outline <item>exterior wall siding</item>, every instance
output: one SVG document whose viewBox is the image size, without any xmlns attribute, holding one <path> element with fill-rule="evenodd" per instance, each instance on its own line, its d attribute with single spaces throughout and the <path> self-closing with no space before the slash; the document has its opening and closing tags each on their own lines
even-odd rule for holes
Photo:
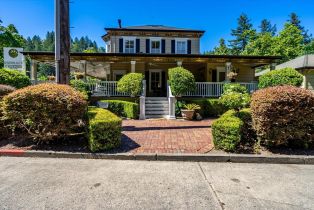
<svg viewBox="0 0 314 210">
<path fill-rule="evenodd" d="M 191 54 L 200 54 L 200 38 L 190 38 L 189 36 L 188 40 L 191 40 Z M 111 44 L 111 53 L 118 53 L 119 51 L 119 39 L 124 37 L 120 36 L 111 36 L 110 40 Z M 146 39 L 148 39 L 151 37 L 135 36 L 133 37 L 140 40 L 140 53 L 146 53 Z M 160 37 L 160 38 L 165 40 L 166 45 L 165 52 L 167 54 L 171 54 L 171 40 L 173 40 L 177 38 L 175 37 Z"/>
<path fill-rule="evenodd" d="M 307 83 L 306 84 L 307 89 L 309 89 L 313 91 L 314 91 L 314 70 L 312 71 L 310 71 L 307 73 L 303 75 L 307 78 L 306 79 Z"/>
</svg>

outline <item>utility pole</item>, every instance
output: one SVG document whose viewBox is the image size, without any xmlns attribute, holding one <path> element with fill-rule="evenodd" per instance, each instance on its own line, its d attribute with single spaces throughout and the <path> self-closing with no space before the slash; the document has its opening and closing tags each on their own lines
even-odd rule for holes
<svg viewBox="0 0 314 210">
<path fill-rule="evenodd" d="M 70 74 L 70 47 L 69 14 L 69 0 L 55 0 L 55 56 L 56 78 L 56 82 L 60 84 L 69 84 Z"/>
</svg>

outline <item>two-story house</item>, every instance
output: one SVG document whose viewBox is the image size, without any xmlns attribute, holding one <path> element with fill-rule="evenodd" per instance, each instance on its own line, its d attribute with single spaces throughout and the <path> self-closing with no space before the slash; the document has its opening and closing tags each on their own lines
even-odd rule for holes
<svg viewBox="0 0 314 210">
<path fill-rule="evenodd" d="M 108 87 L 102 88 L 107 90 L 102 94 L 112 96 L 121 96 L 123 94 L 116 91 L 116 83 L 122 76 L 130 72 L 137 72 L 145 75 L 147 96 L 159 96 L 163 97 L 167 95 L 167 85 L 168 69 L 178 66 L 182 66 L 193 73 L 197 82 L 197 87 L 195 92 L 191 93 L 187 93 L 187 96 L 218 97 L 222 92 L 223 82 L 228 82 L 227 72 L 234 71 L 237 73 L 236 81 L 244 84 L 253 92 L 257 86 L 255 79 L 255 68 L 265 65 L 274 64 L 281 57 L 275 56 L 246 56 L 224 55 L 210 55 L 201 54 L 200 49 L 200 41 L 205 32 L 202 30 L 184 29 L 159 25 L 151 25 L 124 27 L 123 28 L 120 21 L 118 27 L 114 28 L 105 28 L 106 34 L 102 37 L 106 45 L 107 53 L 71 53 L 71 71 L 79 71 L 108 83 Z M 24 52 L 24 54 L 30 56 L 32 60 L 32 80 L 36 80 L 37 62 L 54 63 L 54 52 Z"/>
</svg>

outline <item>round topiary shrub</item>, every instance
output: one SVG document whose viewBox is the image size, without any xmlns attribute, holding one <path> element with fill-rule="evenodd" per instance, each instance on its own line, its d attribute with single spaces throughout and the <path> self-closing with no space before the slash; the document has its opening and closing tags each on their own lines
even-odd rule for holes
<svg viewBox="0 0 314 210">
<path fill-rule="evenodd" d="M 253 122 L 253 126 L 261 140 L 260 142 L 270 146 L 289 145 L 307 146 L 313 142 L 314 138 L 314 93 L 308 90 L 291 86 L 278 86 L 276 87 L 272 87 L 260 90 L 254 93 L 252 97 L 251 107 Z"/>
<path fill-rule="evenodd" d="M 25 75 L 19 71 L 17 70 L 4 69 L 0 69 L 0 84 L 3 84 L 12 86 L 16 88 L 22 88 L 31 85 L 31 82 L 29 78 Z"/>
<path fill-rule="evenodd" d="M 303 76 L 299 72 L 292 68 L 285 68 L 283 69 L 275 70 L 268 72 L 260 77 L 259 80 L 259 85 L 258 85 L 260 89 L 263 88 L 276 86 L 281 85 L 290 85 L 300 87 L 303 81 Z"/>
<path fill-rule="evenodd" d="M 8 85 L 4 85 L 0 84 L 0 99 L 4 96 L 16 90 L 14 87 Z"/>
<path fill-rule="evenodd" d="M 185 69 L 182 67 L 178 67 L 170 69 L 169 69 L 168 73 L 169 79 L 169 83 L 171 87 L 172 94 L 175 96 L 180 96 L 190 91 L 194 91 L 196 87 L 194 75 L 189 71 Z"/>
<path fill-rule="evenodd" d="M 221 104 L 228 109 L 232 109 L 236 111 L 239 111 L 240 109 L 249 107 L 250 101 L 250 95 L 247 93 L 231 92 L 225 92 L 219 99 L 219 103 Z"/>
<path fill-rule="evenodd" d="M 142 86 L 142 82 L 144 78 L 143 74 L 139 73 L 131 73 L 124 75 L 118 82 L 117 86 L 117 90 L 120 92 L 129 94 L 132 96 L 136 96 L 141 94 L 143 85 Z"/>
<path fill-rule="evenodd" d="M 87 104 L 82 94 L 71 87 L 66 85 L 50 84 L 41 84 L 39 85 L 31 86 L 17 90 L 3 98 L 3 116 L 9 121 L 12 128 L 20 128 L 26 130 L 35 140 L 46 141 L 64 137 L 72 133 L 82 124 L 84 115 L 87 109 Z"/>
</svg>

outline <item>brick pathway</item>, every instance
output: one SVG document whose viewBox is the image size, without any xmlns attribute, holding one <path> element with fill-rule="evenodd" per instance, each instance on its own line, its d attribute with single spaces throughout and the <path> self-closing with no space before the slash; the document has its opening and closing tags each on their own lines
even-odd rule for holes
<svg viewBox="0 0 314 210">
<path fill-rule="evenodd" d="M 123 127 L 122 148 L 124 152 L 139 153 L 207 153 L 213 148 L 210 125 L 213 121 L 208 119 L 201 121 L 166 120 L 160 119 L 156 120 L 123 120 Z"/>
</svg>

